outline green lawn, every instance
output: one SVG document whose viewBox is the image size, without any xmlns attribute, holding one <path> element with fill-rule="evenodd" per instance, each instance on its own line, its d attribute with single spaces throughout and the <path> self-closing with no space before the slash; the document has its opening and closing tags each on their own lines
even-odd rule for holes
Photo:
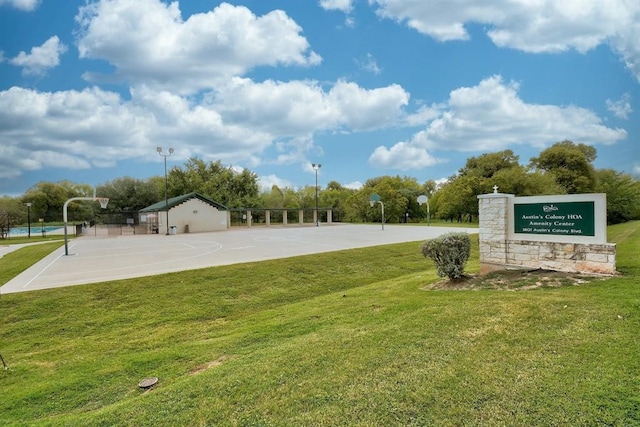
<svg viewBox="0 0 640 427">
<path fill-rule="evenodd" d="M 42 243 L 28 246 L 9 253 L 0 259 L 0 286 L 6 283 L 37 262 L 64 244 L 62 240 L 58 240 L 47 243 Z M 0 311 L 3 305 L 0 302 Z M 41 242 L 45 242 L 43 239 Z"/>
<path fill-rule="evenodd" d="M 10 369 L 0 372 L 0 425 L 125 426 L 412 426 L 640 426 L 640 221 L 609 227 L 609 240 L 617 243 L 619 276 L 585 285 L 527 291 L 426 291 L 422 288 L 438 279 L 431 263 L 420 254 L 417 242 L 199 270 L 137 279 L 1 296 L 0 301 L 0 351 Z M 146 377 L 159 377 L 158 385 L 142 391 L 137 382 Z M 476 239 L 468 271 L 478 271 Z"/>
<path fill-rule="evenodd" d="M 34 234 L 31 238 L 25 236 L 13 237 L 8 238 L 0 239 L 0 246 L 5 245 L 10 245 L 30 243 L 37 243 L 51 241 L 59 241 L 64 240 L 64 236 L 60 235 L 50 235 L 43 237 L 39 235 Z"/>
</svg>

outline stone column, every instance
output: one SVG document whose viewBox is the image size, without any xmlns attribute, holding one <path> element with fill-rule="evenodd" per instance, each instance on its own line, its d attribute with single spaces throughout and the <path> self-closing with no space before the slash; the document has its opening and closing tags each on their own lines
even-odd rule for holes
<svg viewBox="0 0 640 427">
<path fill-rule="evenodd" d="M 286 226 L 288 221 L 287 214 L 287 210 L 283 210 L 283 225 Z"/>
<path fill-rule="evenodd" d="M 265 224 L 268 228 L 270 225 L 270 210 L 265 210 Z"/>
<path fill-rule="evenodd" d="M 251 210 L 247 210 L 247 214 L 246 212 L 247 218 L 247 224 L 249 228 L 250 226 L 251 228 L 252 224 Z"/>
<path fill-rule="evenodd" d="M 332 210 L 330 209 L 328 210 L 327 211 L 327 222 L 328 224 L 332 224 Z"/>
<path fill-rule="evenodd" d="M 507 263 L 507 246 L 510 199 L 515 196 L 510 194 L 497 193 L 497 187 L 494 187 L 494 193 L 490 194 L 478 195 L 479 203 L 479 230 L 480 274 L 484 274 L 499 269 L 503 269 Z"/>
<path fill-rule="evenodd" d="M 304 220 L 304 212 L 301 208 L 301 210 L 299 210 L 299 224 L 302 225 Z"/>
</svg>

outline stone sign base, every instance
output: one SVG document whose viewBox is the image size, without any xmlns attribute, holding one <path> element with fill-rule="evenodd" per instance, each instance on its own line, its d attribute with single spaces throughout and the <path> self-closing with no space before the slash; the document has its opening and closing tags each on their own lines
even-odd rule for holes
<svg viewBox="0 0 640 427">
<path fill-rule="evenodd" d="M 506 244 L 498 245 L 506 249 L 499 258 L 493 259 L 485 257 L 481 263 L 480 274 L 486 274 L 490 272 L 507 268 L 531 268 L 576 273 L 612 275 L 616 273 L 616 244 L 584 244 L 545 242 L 520 240 L 506 242 Z M 490 244 L 484 243 L 484 247 L 479 250 L 491 253 Z"/>
</svg>

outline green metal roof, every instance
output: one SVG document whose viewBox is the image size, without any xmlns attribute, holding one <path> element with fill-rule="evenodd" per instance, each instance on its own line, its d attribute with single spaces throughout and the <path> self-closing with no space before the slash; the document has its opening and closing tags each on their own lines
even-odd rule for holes
<svg viewBox="0 0 640 427">
<path fill-rule="evenodd" d="M 171 198 L 156 203 L 146 207 L 140 210 L 139 212 L 152 212 L 165 211 L 174 207 L 186 201 L 191 199 L 196 198 L 208 204 L 221 210 L 227 210 L 227 207 L 208 198 L 196 192 L 192 192 L 187 194 Z"/>
</svg>

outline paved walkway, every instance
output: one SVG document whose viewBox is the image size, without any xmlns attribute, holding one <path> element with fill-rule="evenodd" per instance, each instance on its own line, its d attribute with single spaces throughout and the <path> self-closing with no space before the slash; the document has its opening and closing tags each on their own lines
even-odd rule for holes
<svg viewBox="0 0 640 427">
<path fill-rule="evenodd" d="M 380 225 L 356 225 L 335 224 L 329 225 L 298 227 L 242 228 L 219 232 L 170 235 L 147 235 L 104 237 L 83 236 L 69 241 L 69 256 L 64 256 L 64 247 L 57 250 L 0 288 L 0 294 L 19 292 L 124 279 L 214 266 L 234 264 L 395 243 L 426 240 L 451 231 L 478 233 L 477 228 L 460 228 L 395 225 L 386 224 L 383 231 Z M 13 248 L 4 248 L 5 252 Z"/>
</svg>

